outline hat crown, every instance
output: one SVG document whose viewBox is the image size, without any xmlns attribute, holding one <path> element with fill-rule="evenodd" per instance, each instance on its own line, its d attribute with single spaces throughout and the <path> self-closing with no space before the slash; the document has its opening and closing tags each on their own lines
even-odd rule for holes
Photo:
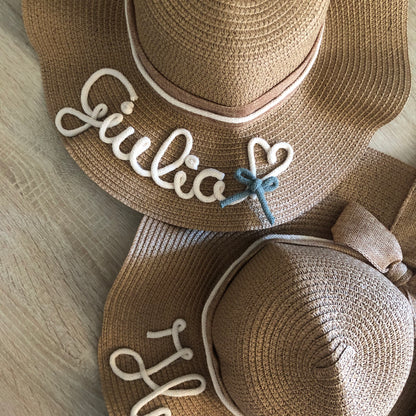
<svg viewBox="0 0 416 416">
<path fill-rule="evenodd" d="M 330 0 L 276 0 L 265 2 L 259 2 L 251 0 L 218 1 L 180 0 L 134 0 L 138 37 L 145 55 L 156 70 L 176 86 L 195 96 L 221 105 L 233 107 L 247 105 L 263 95 L 291 74 L 295 69 L 299 67 L 311 50 L 323 24 L 328 6 Z"/>
<path fill-rule="evenodd" d="M 353 416 L 388 415 L 401 393 L 409 372 L 413 355 L 413 324 L 409 304 L 399 290 L 378 271 L 354 258 L 327 248 L 293 246 L 275 243 L 269 243 L 238 271 L 217 304 L 212 320 L 212 341 L 218 365 L 219 383 L 225 395 L 244 416 L 287 415 L 315 415 L 332 414 Z"/>
</svg>

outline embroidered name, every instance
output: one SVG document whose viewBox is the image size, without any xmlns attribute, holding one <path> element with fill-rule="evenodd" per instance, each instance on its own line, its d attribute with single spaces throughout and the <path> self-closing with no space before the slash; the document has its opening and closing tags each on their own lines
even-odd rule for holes
<svg viewBox="0 0 416 416">
<path fill-rule="evenodd" d="M 142 167 L 137 159 L 149 149 L 152 144 L 150 138 L 145 136 L 138 139 L 129 153 L 122 152 L 120 146 L 127 138 L 135 134 L 135 129 L 131 125 L 115 136 L 108 135 L 108 130 L 121 124 L 126 116 L 132 114 L 134 107 L 134 103 L 138 97 L 132 85 L 122 73 L 116 70 L 108 68 L 103 68 L 93 73 L 82 88 L 80 100 L 83 112 L 70 107 L 64 107 L 57 114 L 55 118 L 56 127 L 61 134 L 67 137 L 74 137 L 92 127 L 97 128 L 100 140 L 107 144 L 111 144 L 113 153 L 118 159 L 128 161 L 135 172 L 140 176 L 150 178 L 160 187 L 166 189 L 173 189 L 178 197 L 182 199 L 196 198 L 203 203 L 209 203 L 225 200 L 225 174 L 214 168 L 206 168 L 200 171 L 193 180 L 192 187 L 187 193 L 181 189 L 187 180 L 187 174 L 180 168 L 184 165 L 193 170 L 198 171 L 200 161 L 196 155 L 191 154 L 193 143 L 193 136 L 188 130 L 181 128 L 174 130 L 160 147 L 153 159 L 149 170 Z M 110 76 L 115 78 L 123 84 L 130 96 L 130 100 L 122 102 L 120 106 L 120 112 L 109 114 L 109 108 L 105 103 L 101 103 L 91 108 L 89 102 L 89 95 L 92 87 L 102 76 Z M 277 151 L 286 150 L 286 158 L 282 163 L 260 180 L 279 175 L 287 169 L 293 160 L 294 152 L 290 144 L 282 142 L 270 146 L 263 138 L 255 137 L 249 141 L 247 150 L 250 170 L 256 177 L 256 163 L 254 153 L 254 147 L 259 144 L 266 152 L 268 163 L 272 165 L 277 163 Z M 173 162 L 165 166 L 160 166 L 162 159 L 174 141 L 182 135 L 185 139 L 185 146 L 181 155 Z M 68 129 L 63 126 L 63 117 L 70 115 L 77 118 L 84 124 L 73 129 Z M 201 190 L 201 184 L 207 178 L 214 178 L 216 181 L 211 195 L 204 195 Z M 163 176 L 176 170 L 173 182 L 162 179 Z M 242 195 L 240 199 L 236 199 L 232 205 L 242 202 L 247 196 Z"/>
<path fill-rule="evenodd" d="M 139 412 L 145 405 L 161 395 L 172 397 L 183 397 L 199 395 L 206 389 L 206 380 L 200 374 L 191 374 L 175 378 L 163 385 L 156 384 L 150 377 L 152 375 L 160 371 L 171 364 L 178 359 L 191 360 L 193 357 L 193 351 L 189 348 L 183 348 L 179 339 L 179 333 L 183 331 L 186 327 L 186 322 L 182 319 L 177 319 L 169 329 L 160 331 L 147 333 L 147 338 L 156 339 L 171 336 L 176 350 L 176 352 L 151 368 L 146 369 L 143 359 L 136 351 L 126 348 L 122 348 L 115 351 L 111 354 L 109 363 L 113 373 L 123 380 L 128 381 L 133 381 L 142 379 L 152 391 L 145 397 L 139 400 L 131 409 L 130 416 L 137 416 Z M 135 373 L 126 373 L 117 366 L 116 359 L 122 355 L 129 356 L 135 360 L 139 367 L 139 372 Z M 171 415 L 170 409 L 166 408 L 158 408 L 145 416 L 167 415 Z M 179 389 L 174 389 L 176 386 L 193 381 L 199 382 L 199 386 L 195 388 Z"/>
</svg>

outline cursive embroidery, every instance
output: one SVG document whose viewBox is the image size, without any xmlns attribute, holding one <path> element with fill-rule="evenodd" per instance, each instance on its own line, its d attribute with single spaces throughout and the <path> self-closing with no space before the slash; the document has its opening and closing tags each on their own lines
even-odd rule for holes
<svg viewBox="0 0 416 416">
<path fill-rule="evenodd" d="M 198 171 L 199 165 L 199 158 L 191 153 L 193 145 L 193 138 L 191 132 L 183 128 L 175 129 L 159 148 L 151 163 L 150 170 L 143 168 L 138 161 L 139 157 L 151 147 L 151 139 L 145 136 L 138 138 L 129 153 L 122 152 L 120 147 L 125 140 L 135 134 L 135 129 L 130 125 L 115 136 L 111 136 L 108 131 L 122 123 L 126 115 L 132 114 L 135 103 L 138 97 L 132 85 L 122 73 L 116 70 L 108 68 L 103 68 L 91 75 L 81 90 L 81 104 L 83 112 L 70 107 L 64 107 L 56 114 L 55 123 L 59 132 L 66 137 L 74 137 L 92 127 L 97 128 L 100 140 L 111 145 L 113 154 L 120 160 L 128 161 L 135 172 L 141 176 L 151 178 L 155 184 L 162 188 L 174 190 L 178 197 L 182 199 L 190 199 L 195 198 L 204 203 L 209 203 L 225 200 L 225 173 L 213 168 L 205 168 L 198 173 L 193 180 L 191 190 L 185 193 L 182 188 L 187 181 L 187 173 L 180 168 L 184 165 L 193 171 Z M 121 103 L 119 112 L 109 114 L 109 107 L 102 102 L 91 108 L 89 101 L 89 96 L 92 86 L 103 76 L 112 76 L 124 85 L 130 99 Z M 277 143 L 271 146 L 264 139 L 256 137 L 250 140 L 248 144 L 248 157 L 250 171 L 256 176 L 256 164 L 254 154 L 254 147 L 259 144 L 266 152 L 268 162 L 271 166 L 277 163 L 277 153 L 281 150 L 286 151 L 286 157 L 280 165 L 276 167 L 262 179 L 278 175 L 285 171 L 292 162 L 294 153 L 292 146 L 287 143 Z M 181 155 L 173 162 L 165 166 L 160 165 L 171 144 L 180 137 L 184 137 L 185 145 Z M 202 181 L 210 177 L 216 179 L 211 195 L 204 195 L 201 190 Z M 65 128 L 62 121 L 65 116 L 74 116 L 84 124 L 72 129 Z M 176 170 L 172 183 L 167 181 L 163 176 Z M 242 195 L 240 199 L 234 198 L 232 205 L 242 202 L 247 196 Z"/>
<path fill-rule="evenodd" d="M 127 381 L 133 381 L 142 379 L 152 391 L 145 397 L 139 400 L 131 409 L 130 416 L 137 416 L 138 413 L 145 405 L 161 395 L 172 397 L 182 397 L 199 395 L 206 389 L 206 383 L 205 378 L 198 374 L 191 374 L 179 377 L 161 386 L 156 383 L 149 377 L 181 358 L 190 361 L 193 357 L 193 351 L 189 348 L 183 348 L 179 339 L 179 333 L 183 331 L 186 327 L 186 322 L 182 319 L 177 319 L 169 329 L 160 331 L 147 333 L 147 338 L 155 339 L 172 336 L 176 352 L 153 367 L 146 369 L 144 362 L 141 356 L 133 350 L 126 348 L 122 348 L 115 351 L 111 354 L 109 363 L 112 370 L 120 379 Z M 116 363 L 117 357 L 124 355 L 132 357 L 137 363 L 140 371 L 135 373 L 126 373 L 119 368 Z M 145 415 L 148 416 L 171 415 L 170 409 L 166 408 L 159 408 Z M 195 381 L 199 382 L 199 386 L 195 388 L 181 389 L 173 389 L 173 388 L 189 381 Z"/>
<path fill-rule="evenodd" d="M 89 105 L 88 100 L 89 94 L 92 87 L 97 80 L 106 75 L 114 77 L 120 81 L 125 87 L 130 95 L 130 101 L 123 102 L 120 107 L 121 110 L 124 114 L 129 115 L 133 112 L 134 102 L 138 97 L 132 85 L 123 74 L 116 70 L 109 68 L 102 68 L 91 75 L 84 85 L 81 91 L 81 103 L 84 113 L 69 107 L 62 108 L 57 114 L 55 118 L 55 123 L 59 132 L 66 137 L 74 137 L 93 126 L 99 128 L 103 122 L 98 120 L 108 114 L 108 106 L 102 102 L 92 109 Z M 65 129 L 62 125 L 62 117 L 67 114 L 75 116 L 86 124 L 74 129 Z M 114 126 L 118 124 L 117 122 Z"/>
</svg>

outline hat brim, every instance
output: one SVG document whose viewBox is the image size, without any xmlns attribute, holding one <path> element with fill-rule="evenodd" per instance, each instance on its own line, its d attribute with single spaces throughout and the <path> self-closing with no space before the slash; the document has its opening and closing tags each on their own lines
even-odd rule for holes
<svg viewBox="0 0 416 416">
<path fill-rule="evenodd" d="M 120 379 L 112 372 L 109 363 L 110 355 L 119 348 L 128 347 L 140 353 L 149 368 L 172 354 L 174 348 L 171 344 L 146 339 L 147 331 L 155 331 L 169 328 L 176 319 L 181 318 L 187 322 L 187 328 L 181 335 L 182 344 L 193 349 L 194 357 L 191 361 L 180 360 L 153 376 L 156 382 L 163 384 L 179 376 L 194 373 L 201 374 L 207 381 L 207 390 L 198 396 L 178 398 L 161 396 L 152 401 L 150 406 L 144 409 L 150 411 L 162 406 L 170 408 L 173 415 L 191 415 L 204 413 L 217 416 L 229 414 L 217 397 L 210 379 L 202 340 L 201 319 L 204 305 L 215 286 L 228 267 L 256 240 L 265 235 L 266 231 L 238 233 L 225 233 L 203 232 L 176 227 L 145 217 L 140 226 L 129 254 L 110 292 L 105 306 L 102 335 L 99 344 L 99 363 L 103 391 L 110 416 L 127 415 L 134 404 L 150 392 L 142 380 L 127 382 Z M 416 169 L 369 149 L 356 170 L 335 191 L 316 207 L 294 221 L 267 231 L 280 234 L 301 234 L 331 239 L 331 228 L 347 203 L 355 200 L 373 213 L 385 226 L 391 228 L 416 179 Z M 405 388 L 390 416 L 413 415 L 416 411 L 414 392 L 416 384 L 416 361 Z M 136 372 L 138 367 L 133 363 L 125 362 L 125 371 Z"/>
<path fill-rule="evenodd" d="M 185 128 L 193 134 L 193 152 L 201 160 L 198 172 L 206 168 L 215 168 L 225 174 L 226 197 L 243 189 L 233 176 L 238 167 L 248 168 L 247 143 L 253 137 L 263 137 L 270 145 L 286 141 L 294 148 L 295 156 L 288 170 L 281 175 L 279 189 L 265 195 L 277 225 L 289 221 L 310 209 L 331 192 L 358 162 L 376 129 L 393 118 L 405 103 L 410 87 L 410 76 L 406 39 L 407 0 L 341 1 L 331 1 L 325 25 L 324 37 L 316 63 L 305 80 L 287 102 L 248 124 L 232 126 L 188 113 L 175 107 L 156 94 L 139 73 L 132 55 L 122 2 L 115 0 L 98 0 L 91 2 L 68 0 L 58 2 L 23 0 L 25 25 L 31 42 L 39 55 L 49 114 L 54 118 L 60 109 L 68 106 L 81 111 L 80 94 L 83 85 L 94 72 L 102 68 L 113 68 L 123 73 L 132 84 L 138 96 L 132 114 L 123 118 L 122 127 L 132 126 L 136 132 L 121 145 L 122 151 L 128 152 L 139 137 L 146 136 L 151 139 L 151 147 L 139 157 L 141 166 L 148 170 L 159 147 L 176 128 Z M 127 161 L 117 159 L 112 152 L 111 146 L 100 141 L 97 128 L 91 128 L 73 138 L 63 137 L 67 150 L 79 165 L 99 186 L 124 203 L 145 214 L 168 223 L 189 228 L 219 231 L 243 231 L 270 227 L 257 200 L 252 199 L 221 209 L 218 202 L 204 203 L 195 198 L 185 200 L 178 197 L 174 190 L 160 188 L 151 178 L 138 175 Z M 129 98 L 124 85 L 110 77 L 102 77 L 91 91 L 90 98 L 94 105 L 105 102 L 112 111 L 119 111 L 121 103 Z M 170 164 L 182 151 L 184 145 L 179 143 L 166 152 L 162 165 Z M 268 172 L 264 149 L 258 145 L 255 154 L 261 175 Z M 67 116 L 64 121 L 67 128 L 77 128 L 81 122 L 75 117 Z M 184 192 L 188 191 L 197 172 L 183 167 L 188 177 Z M 209 178 L 200 187 L 205 196 L 212 193 L 213 184 Z M 171 173 L 166 180 L 172 181 Z"/>
</svg>

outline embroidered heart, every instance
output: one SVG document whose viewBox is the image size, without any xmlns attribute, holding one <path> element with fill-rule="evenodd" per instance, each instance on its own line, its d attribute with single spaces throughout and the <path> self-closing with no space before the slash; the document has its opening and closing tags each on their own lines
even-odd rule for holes
<svg viewBox="0 0 416 416">
<path fill-rule="evenodd" d="M 254 152 L 254 146 L 259 145 L 266 151 L 267 160 L 270 165 L 273 165 L 277 163 L 277 153 L 281 150 L 285 150 L 287 154 L 285 160 L 279 165 L 269 173 L 259 179 L 265 179 L 273 176 L 277 176 L 286 170 L 287 170 L 293 159 L 294 155 L 294 151 L 292 147 L 289 143 L 283 142 L 277 143 L 272 146 L 270 146 L 266 140 L 259 137 L 255 137 L 250 140 L 248 144 L 248 151 L 249 167 L 251 172 L 257 177 L 256 169 L 257 170 L 255 157 Z"/>
</svg>

